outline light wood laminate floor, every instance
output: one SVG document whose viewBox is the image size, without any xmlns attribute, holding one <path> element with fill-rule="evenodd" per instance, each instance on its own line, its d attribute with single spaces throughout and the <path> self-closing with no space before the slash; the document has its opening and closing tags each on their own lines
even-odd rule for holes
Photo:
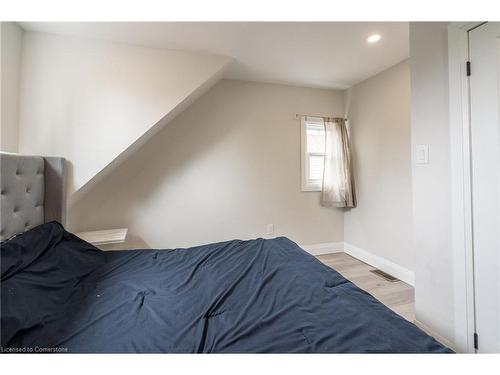
<svg viewBox="0 0 500 375">
<path fill-rule="evenodd" d="M 317 256 L 320 261 L 339 272 L 339 273 L 362 289 L 366 291 L 397 313 L 411 322 L 415 320 L 414 307 L 414 291 L 413 287 L 401 281 L 390 282 L 370 272 L 375 268 L 361 261 L 356 259 L 345 253 L 336 253 Z"/>
</svg>

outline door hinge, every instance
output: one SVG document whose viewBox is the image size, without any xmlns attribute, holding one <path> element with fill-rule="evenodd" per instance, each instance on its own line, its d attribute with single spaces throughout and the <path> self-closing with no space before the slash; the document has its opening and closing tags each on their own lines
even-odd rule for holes
<svg viewBox="0 0 500 375">
<path fill-rule="evenodd" d="M 472 62 L 468 61 L 466 63 L 466 74 L 467 76 L 471 76 L 471 63 Z"/>
<path fill-rule="evenodd" d="M 474 349 L 476 349 L 477 351 L 478 347 L 478 334 L 476 333 L 474 333 Z"/>
</svg>

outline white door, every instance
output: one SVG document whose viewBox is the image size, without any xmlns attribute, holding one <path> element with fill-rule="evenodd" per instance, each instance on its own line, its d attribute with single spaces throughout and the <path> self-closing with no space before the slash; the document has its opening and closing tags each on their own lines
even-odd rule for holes
<svg viewBox="0 0 500 375">
<path fill-rule="evenodd" d="M 500 352 L 500 157 L 500 98 L 499 94 L 500 80 L 500 22 L 491 22 L 482 25 L 469 32 L 469 49 L 471 66 L 470 85 L 471 145 L 472 165 L 473 244 L 474 263 L 475 322 L 478 339 L 478 352 Z"/>
</svg>

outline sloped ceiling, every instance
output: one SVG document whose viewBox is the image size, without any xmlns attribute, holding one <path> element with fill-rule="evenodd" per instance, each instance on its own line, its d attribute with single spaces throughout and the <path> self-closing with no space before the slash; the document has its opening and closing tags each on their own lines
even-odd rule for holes
<svg viewBox="0 0 500 375">
<path fill-rule="evenodd" d="M 33 32 L 26 32 L 23 39 L 23 54 L 19 111 L 19 152 L 26 154 L 53 155 L 66 157 L 71 166 L 69 195 L 73 201 L 79 197 L 109 171 L 125 159 L 220 79 L 231 59 L 225 57 L 201 53 L 150 48 Z"/>
<path fill-rule="evenodd" d="M 409 57 L 409 27 L 407 22 L 228 22 L 122 22 L 105 22 L 101 23 L 20 23 L 24 29 L 129 43 L 139 45 L 172 49 L 199 51 L 231 57 L 234 61 L 224 75 L 229 78 L 279 83 L 303 86 L 344 89 L 380 72 Z M 367 43 L 366 38 L 373 33 L 381 34 L 381 40 L 374 44 Z"/>
</svg>

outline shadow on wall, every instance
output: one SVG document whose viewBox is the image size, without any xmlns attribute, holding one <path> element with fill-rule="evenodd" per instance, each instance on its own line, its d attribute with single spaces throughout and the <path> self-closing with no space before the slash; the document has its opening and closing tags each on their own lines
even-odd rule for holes
<svg viewBox="0 0 500 375">
<path fill-rule="evenodd" d="M 120 227 L 130 228 L 126 243 L 114 248 L 150 248 L 149 244 L 136 233 L 143 233 L 144 228 L 134 228 L 135 216 L 141 214 L 143 207 L 159 204 L 155 196 L 168 193 L 170 184 L 182 178 L 189 165 L 204 157 L 205 153 L 227 137 L 231 130 L 232 121 L 216 121 L 216 111 L 207 111 L 206 108 L 212 108 L 218 105 L 217 96 L 218 85 L 216 85 L 145 144 L 95 186 L 77 201 L 72 203 L 68 209 L 68 227 L 72 232 Z M 213 123 L 216 122 L 220 125 L 207 130 L 200 118 L 205 118 Z M 184 201 L 190 201 L 194 198 L 186 195 L 177 197 L 181 206 Z M 170 206 L 163 209 L 169 210 Z M 157 220 L 163 220 L 160 216 Z"/>
</svg>

